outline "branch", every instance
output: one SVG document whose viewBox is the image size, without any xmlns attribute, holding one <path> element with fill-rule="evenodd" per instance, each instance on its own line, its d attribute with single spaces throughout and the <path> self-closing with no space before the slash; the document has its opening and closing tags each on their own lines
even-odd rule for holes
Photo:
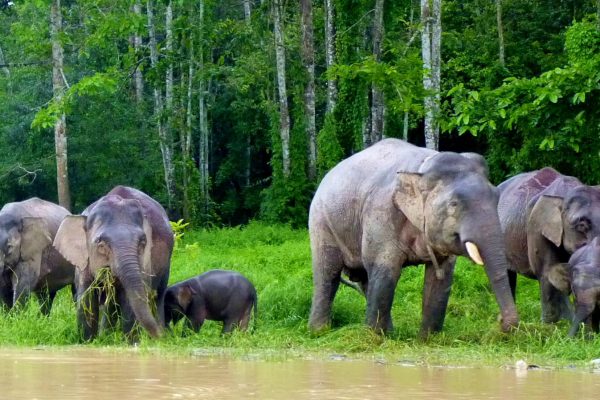
<svg viewBox="0 0 600 400">
<path fill-rule="evenodd" d="M 52 63 L 49 61 L 40 61 L 38 62 L 17 63 L 10 63 L 0 64 L 0 68 L 6 68 L 21 67 L 37 65 L 49 65 Z"/>
<path fill-rule="evenodd" d="M 1 174 L 0 179 L 6 178 L 7 177 L 12 173 L 16 171 L 20 171 L 24 173 L 17 178 L 20 179 L 26 177 L 33 177 L 29 183 L 30 185 L 34 182 L 37 177 L 38 173 L 43 171 L 43 170 L 39 168 L 31 171 L 28 170 L 19 163 L 16 163 L 18 164 L 12 166 L 9 170 L 2 175 Z"/>
</svg>

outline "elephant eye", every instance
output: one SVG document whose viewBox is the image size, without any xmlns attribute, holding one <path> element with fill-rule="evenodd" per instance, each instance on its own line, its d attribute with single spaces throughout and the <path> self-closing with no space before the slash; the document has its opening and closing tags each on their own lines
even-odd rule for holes
<svg viewBox="0 0 600 400">
<path fill-rule="evenodd" d="M 584 218 L 580 219 L 579 219 L 575 226 L 575 228 L 578 232 L 583 233 L 587 233 L 590 229 L 590 222 Z"/>
<path fill-rule="evenodd" d="M 147 241 L 146 236 L 144 235 L 140 238 L 139 243 L 141 247 L 142 245 L 142 247 L 146 245 Z"/>
</svg>

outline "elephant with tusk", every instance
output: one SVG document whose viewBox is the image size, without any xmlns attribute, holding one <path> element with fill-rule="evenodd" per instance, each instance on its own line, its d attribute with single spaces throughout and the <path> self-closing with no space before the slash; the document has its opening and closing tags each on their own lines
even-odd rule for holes
<svg viewBox="0 0 600 400">
<path fill-rule="evenodd" d="M 426 263 L 422 307 L 421 337 L 442 329 L 457 255 L 469 256 L 476 264 L 483 264 L 502 314 L 502 328 L 507 331 L 518 323 L 518 316 L 509 287 L 504 243 L 497 211 L 498 196 L 495 188 L 488 181 L 486 161 L 478 154 L 468 153 L 439 152 L 417 147 L 397 139 L 385 139 L 341 162 L 325 176 L 315 194 L 310 208 L 309 227 L 313 265 L 313 296 L 309 325 L 314 331 L 329 327 L 332 303 L 344 272 L 352 282 L 359 282 L 367 298 L 366 323 L 377 331 L 389 332 L 393 327 L 390 313 L 395 289 L 403 267 Z"/>
</svg>

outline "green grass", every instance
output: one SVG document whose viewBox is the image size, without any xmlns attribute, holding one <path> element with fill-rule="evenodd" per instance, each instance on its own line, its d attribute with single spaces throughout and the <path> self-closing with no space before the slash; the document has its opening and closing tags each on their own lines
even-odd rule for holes
<svg viewBox="0 0 600 400">
<path fill-rule="evenodd" d="M 590 340 L 567 338 L 568 324 L 546 325 L 540 322 L 538 282 L 519 277 L 517 303 L 522 323 L 512 334 L 501 334 L 497 320 L 498 309 L 483 269 L 464 259 L 459 259 L 443 332 L 423 342 L 416 339 L 419 329 L 423 268 L 408 268 L 404 270 L 397 288 L 392 312 L 395 326 L 394 334 L 383 338 L 364 327 L 365 299 L 350 288 L 341 287 L 335 299 L 332 330 L 315 336 L 306 329 L 312 291 L 312 277 L 307 231 L 253 223 L 244 228 L 187 232 L 178 243 L 172 261 L 171 284 L 211 269 L 227 269 L 239 271 L 253 282 L 258 292 L 258 314 L 253 331 L 245 334 L 237 332 L 225 337 L 220 335 L 221 323 L 208 321 L 198 335 L 185 331 L 182 324 L 157 342 L 144 337 L 139 350 L 167 355 L 226 354 L 236 357 L 273 358 L 303 356 L 328 357 L 334 354 L 342 354 L 352 358 L 377 358 L 392 362 L 400 360 L 429 364 L 510 365 L 520 358 L 539 365 L 558 367 L 570 365 L 583 366 L 591 359 L 600 358 L 600 335 Z M 0 346 L 64 346 L 79 345 L 74 307 L 69 290 L 59 292 L 50 317 L 41 317 L 35 300 L 31 300 L 23 311 L 0 314 Z M 81 345 L 122 350 L 129 347 L 121 332 L 104 332 L 91 344 Z"/>
</svg>

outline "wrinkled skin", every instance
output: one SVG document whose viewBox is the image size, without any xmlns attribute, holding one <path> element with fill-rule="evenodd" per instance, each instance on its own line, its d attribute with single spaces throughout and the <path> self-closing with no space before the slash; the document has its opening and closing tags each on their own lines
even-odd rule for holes
<svg viewBox="0 0 600 400">
<path fill-rule="evenodd" d="M 502 314 L 503 329 L 507 330 L 518 323 L 518 317 L 506 275 L 507 262 L 497 212 L 497 194 L 487 177 L 487 167 L 482 157 L 472 153 L 461 154 L 423 149 L 396 139 L 386 139 L 341 162 L 324 177 L 311 203 L 309 219 L 309 227 L 313 264 L 313 278 L 314 288 L 309 327 L 315 331 L 329 327 L 332 303 L 343 272 L 366 292 L 367 304 L 366 323 L 377 331 L 390 331 L 393 327 L 390 313 L 395 289 L 403 267 L 426 263 L 422 310 L 421 337 L 442 329 L 451 286 L 456 255 L 468 255 L 466 245 L 469 241 L 478 248 Z"/>
<path fill-rule="evenodd" d="M 255 288 L 249 280 L 240 274 L 233 271 L 213 270 L 168 287 L 165 299 L 165 323 L 168 324 L 172 321 L 175 325 L 181 318 L 186 317 L 189 325 L 195 332 L 199 331 L 205 320 L 223 321 L 222 333 L 230 333 L 236 326 L 244 332 L 248 326 L 252 311 L 256 312 L 257 297 Z"/>
<path fill-rule="evenodd" d="M 74 274 L 74 266 L 65 260 L 51 245 L 60 224 L 64 218 L 70 214 L 67 210 L 53 203 L 36 198 L 32 198 L 24 201 L 6 204 L 0 211 L 0 299 L 8 309 L 17 304 L 24 305 L 30 294 L 34 293 L 39 299 L 42 313 L 46 315 L 50 313 L 53 301 L 57 291 L 66 286 L 73 284 Z"/>
<path fill-rule="evenodd" d="M 568 262 L 570 255 L 600 234 L 600 189 L 582 184 L 577 178 L 562 175 L 551 168 L 545 168 L 540 170 L 517 175 L 498 186 L 500 195 L 498 211 L 504 233 L 509 265 L 509 275 L 513 297 L 516 293 L 516 273 L 539 280 L 542 311 L 542 320 L 550 324 L 561 319 L 571 320 L 572 314 L 567 291 L 562 291 L 553 284 L 551 277 L 563 273 L 562 266 Z"/>
<path fill-rule="evenodd" d="M 166 212 L 160 204 L 139 190 L 118 185 L 106 195 L 85 209 L 81 216 L 72 216 L 64 219 L 54 241 L 54 246 L 69 260 L 76 265 L 76 282 L 78 305 L 78 319 L 84 340 L 89 340 L 97 335 L 98 329 L 99 307 L 106 297 L 106 293 L 100 293 L 99 289 L 90 287 L 102 267 L 110 267 L 112 274 L 116 279 L 115 286 L 117 309 L 122 319 L 122 331 L 131 338 L 135 338 L 135 333 L 131 334 L 135 320 L 153 337 L 160 337 L 164 323 L 164 301 L 170 269 L 170 261 L 174 241 L 173 234 Z M 158 312 L 158 322 L 151 310 L 151 298 L 155 298 Z"/>
</svg>

